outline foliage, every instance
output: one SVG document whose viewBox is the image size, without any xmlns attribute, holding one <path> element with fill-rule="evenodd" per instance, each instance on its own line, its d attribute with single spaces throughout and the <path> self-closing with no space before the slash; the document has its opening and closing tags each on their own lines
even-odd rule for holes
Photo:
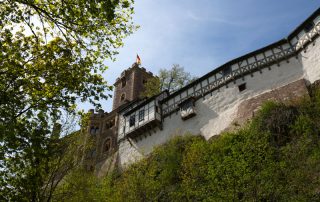
<svg viewBox="0 0 320 202">
<path fill-rule="evenodd" d="M 55 190 L 52 201 L 56 201 L 60 202 L 61 201 L 79 202 L 86 201 L 108 201 L 107 195 L 108 197 L 110 194 L 109 192 L 111 189 L 112 176 L 108 176 L 103 179 L 98 179 L 91 173 L 80 168 L 75 170 L 74 170 L 67 175 L 64 179 L 63 183 Z"/>
<path fill-rule="evenodd" d="M 158 77 L 153 78 L 149 79 L 145 85 L 145 89 L 143 93 L 142 92 L 142 96 L 147 97 L 151 97 L 165 90 L 167 90 L 171 93 L 181 88 L 189 83 L 190 83 L 196 79 L 195 77 L 191 77 L 190 73 L 186 72 L 185 71 L 183 67 L 182 67 L 178 64 L 173 64 L 172 68 L 168 70 L 166 69 L 160 69 L 159 72 Z"/>
<path fill-rule="evenodd" d="M 141 97 L 151 97 L 160 93 L 161 91 L 161 87 L 160 89 L 161 83 L 159 77 L 152 77 L 154 78 L 149 78 L 145 84 L 144 85 L 144 90 L 141 94 Z"/>
<path fill-rule="evenodd" d="M 61 147 L 59 137 L 55 135 L 54 126 L 63 121 L 62 116 L 64 111 L 73 114 L 76 110 L 76 101 L 88 101 L 99 107 L 98 100 L 108 98 L 106 91 L 111 89 L 101 75 L 107 68 L 103 63 L 103 59 L 113 59 L 116 49 L 122 45 L 122 40 L 135 29 L 131 21 L 131 15 L 133 11 L 131 0 L 119 0 L 115 1 L 105 0 L 88 1 L 82 0 L 58 0 L 54 1 L 38 0 L 2 0 L 0 6 L 0 136 L 0 173 L 2 177 L 0 181 L 1 196 L 0 200 L 22 201 L 26 200 L 35 201 L 43 200 L 51 190 L 43 192 L 51 171 L 58 162 L 51 166 L 53 158 L 58 156 Z"/>
<path fill-rule="evenodd" d="M 237 131 L 224 133 L 208 141 L 198 136 L 185 135 L 176 137 L 165 144 L 156 148 L 152 154 L 139 162 L 132 165 L 117 177 L 107 177 L 109 185 L 99 187 L 98 194 L 103 190 L 105 198 L 101 201 L 320 201 L 320 188 L 320 110 L 319 106 L 320 94 L 316 93 L 311 99 L 305 99 L 294 105 L 287 105 L 267 102 L 253 120 Z"/>
<path fill-rule="evenodd" d="M 92 146 L 86 137 L 86 131 L 81 130 L 73 133 L 76 122 L 74 115 L 65 116 L 65 122 L 61 125 L 56 123 L 51 134 L 47 134 L 47 131 L 43 128 L 37 128 L 33 131 L 26 131 L 26 136 L 28 139 L 23 142 L 16 142 L 21 150 L 15 150 L 13 155 L 9 157 L 8 153 L 3 154 L 7 158 L 2 162 L 4 162 L 1 172 L 2 178 L 0 182 L 2 186 L 1 187 L 0 197 L 2 200 L 25 201 L 50 201 L 53 193 L 58 185 L 68 173 L 80 166 L 84 155 Z M 85 124 L 84 117 L 81 121 Z M 85 128 L 86 128 L 86 125 L 81 125 Z M 60 135 L 64 135 L 63 139 Z M 49 138 L 45 136 L 50 135 Z"/>
</svg>

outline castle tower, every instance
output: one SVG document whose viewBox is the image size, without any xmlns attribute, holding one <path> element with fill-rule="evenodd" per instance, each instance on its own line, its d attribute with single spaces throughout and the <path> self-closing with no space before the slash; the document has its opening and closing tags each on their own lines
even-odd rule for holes
<svg viewBox="0 0 320 202">
<path fill-rule="evenodd" d="M 138 98 L 143 91 L 144 89 L 144 85 L 148 79 L 154 77 L 152 73 L 151 72 L 147 72 L 145 68 L 141 67 L 137 63 L 133 63 L 133 64 L 129 69 L 125 70 L 122 72 L 120 77 L 118 77 L 114 85 L 115 86 L 113 102 L 113 110 L 117 108 L 123 104 L 127 102 L 132 101 Z"/>
</svg>

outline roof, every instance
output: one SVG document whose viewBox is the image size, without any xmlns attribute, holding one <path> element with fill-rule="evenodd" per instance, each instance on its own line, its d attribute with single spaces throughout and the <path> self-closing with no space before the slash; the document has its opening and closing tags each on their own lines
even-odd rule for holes
<svg viewBox="0 0 320 202">
<path fill-rule="evenodd" d="M 288 35 L 288 39 L 291 39 L 296 35 L 303 29 L 304 29 L 304 27 L 314 19 L 316 18 L 316 16 L 320 15 L 320 7 L 315 11 L 303 22 L 293 31 Z"/>
</svg>

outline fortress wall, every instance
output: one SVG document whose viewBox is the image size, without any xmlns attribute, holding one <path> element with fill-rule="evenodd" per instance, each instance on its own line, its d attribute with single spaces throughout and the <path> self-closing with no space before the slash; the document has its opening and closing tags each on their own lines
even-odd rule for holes
<svg viewBox="0 0 320 202">
<path fill-rule="evenodd" d="M 299 59 L 302 65 L 305 75 L 306 80 L 307 80 L 311 83 L 315 82 L 315 81 L 320 79 L 320 39 L 318 36 L 317 40 L 315 40 L 308 45 L 305 49 L 306 50 L 301 51 L 299 55 Z"/>
<path fill-rule="evenodd" d="M 252 114 L 250 107 L 250 102 L 248 102 L 241 108 L 241 104 L 245 101 L 261 95 L 266 94 L 265 98 L 269 98 L 278 95 L 270 93 L 282 87 L 283 91 L 278 91 L 280 95 L 284 91 L 290 92 L 298 86 L 296 85 L 287 85 L 295 81 L 299 85 L 304 83 L 302 79 L 304 75 L 303 67 L 300 60 L 293 57 L 285 61 L 280 62 L 279 65 L 273 65 L 269 68 L 263 68 L 261 73 L 258 71 L 238 79 L 219 89 L 197 100 L 195 104 L 197 115 L 194 117 L 184 121 L 180 118 L 180 112 L 178 111 L 165 118 L 163 122 L 163 130 L 157 129 L 141 135 L 138 141 L 130 140 L 125 140 L 119 145 L 120 165 L 129 164 L 139 159 L 145 155 L 150 153 L 155 146 L 163 144 L 174 136 L 183 134 L 189 132 L 195 135 L 202 134 L 207 140 L 213 136 L 217 135 L 231 125 L 234 120 L 240 115 L 244 115 L 238 112 L 238 108 L 248 109 L 247 114 Z M 246 83 L 246 89 L 239 93 L 238 85 Z M 298 89 L 299 94 L 303 94 L 304 90 Z M 301 88 L 306 89 L 304 85 Z M 255 106 L 252 110 L 256 108 Z"/>
</svg>

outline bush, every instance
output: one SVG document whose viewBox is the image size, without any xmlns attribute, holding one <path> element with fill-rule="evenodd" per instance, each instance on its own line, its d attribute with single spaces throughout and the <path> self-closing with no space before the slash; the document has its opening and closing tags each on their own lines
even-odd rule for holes
<svg viewBox="0 0 320 202">
<path fill-rule="evenodd" d="M 183 137 L 179 136 L 156 148 L 150 156 L 132 165 L 117 178 L 108 177 L 101 181 L 97 180 L 84 180 L 82 175 L 76 175 L 76 182 L 87 182 L 72 195 L 80 195 L 69 201 L 83 200 L 122 201 L 320 201 L 320 195 L 320 132 L 320 94 L 315 93 L 314 98 L 302 100 L 300 104 L 293 106 L 288 106 L 271 102 L 265 103 L 258 115 L 247 125 L 235 132 L 222 134 L 211 141 L 206 141 L 199 136 L 187 135 Z M 66 184 L 63 188 L 70 189 Z"/>
</svg>

